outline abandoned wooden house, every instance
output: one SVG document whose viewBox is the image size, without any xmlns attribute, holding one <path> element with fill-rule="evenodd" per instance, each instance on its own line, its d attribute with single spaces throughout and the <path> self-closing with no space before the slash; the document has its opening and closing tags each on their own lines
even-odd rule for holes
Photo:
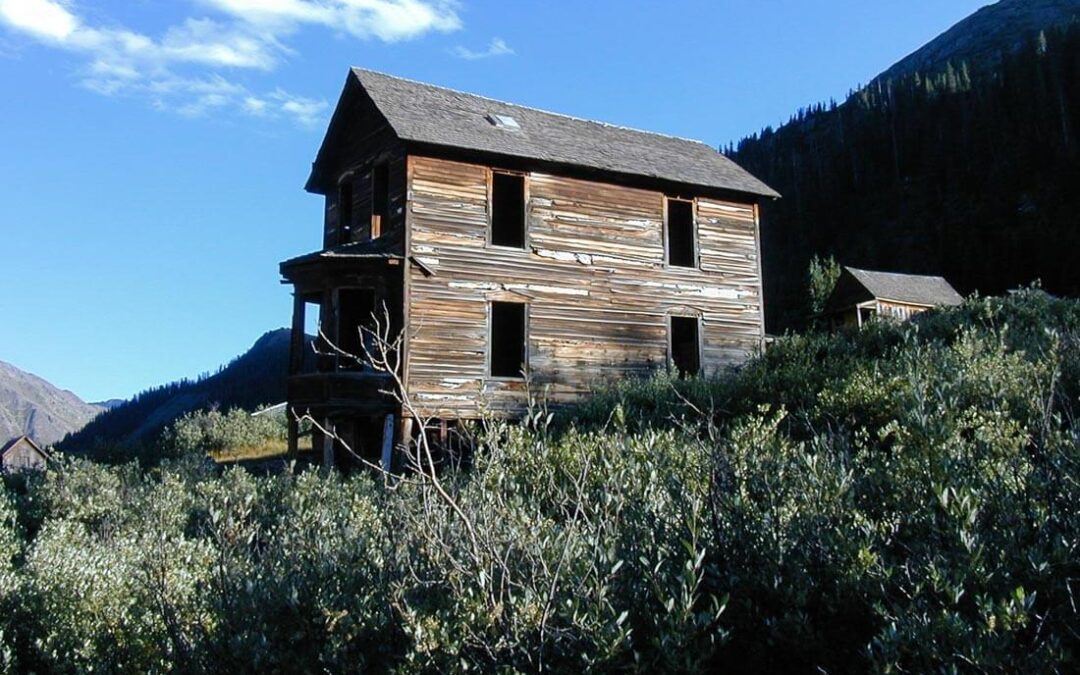
<svg viewBox="0 0 1080 675">
<path fill-rule="evenodd" d="M 595 385 L 672 366 L 687 374 L 710 373 L 747 359 L 764 337 L 758 227 L 760 201 L 779 195 L 714 149 L 703 143 L 560 115 L 354 68 L 350 72 L 305 189 L 326 198 L 322 249 L 281 263 L 283 282 L 294 286 L 293 347 L 289 383 L 290 419 L 306 413 L 370 460 L 389 462 L 391 447 L 420 433 L 445 435 L 448 422 L 524 412 L 530 391 L 557 405 L 578 399 Z M 396 378 L 342 352 L 363 356 L 374 318 L 387 313 L 390 336 L 398 336 Z M 317 312 L 322 336 L 312 368 L 305 368 L 303 335 L 308 312 Z M 331 441 L 314 439 L 330 461 Z M 298 431 L 293 421 L 289 443 L 295 450 Z M 415 418 L 438 420 L 419 430 Z"/>
<path fill-rule="evenodd" d="M 850 267 L 844 267 L 822 313 L 835 327 L 844 326 L 860 327 L 875 317 L 886 317 L 899 320 L 907 320 L 917 314 L 937 306 L 951 306 L 963 303 L 963 297 L 942 277 L 893 273 L 863 270 Z"/>
<path fill-rule="evenodd" d="M 0 465 L 4 474 L 13 474 L 46 470 L 50 457 L 40 446 L 27 436 L 21 436 L 10 441 L 0 448 Z"/>
</svg>

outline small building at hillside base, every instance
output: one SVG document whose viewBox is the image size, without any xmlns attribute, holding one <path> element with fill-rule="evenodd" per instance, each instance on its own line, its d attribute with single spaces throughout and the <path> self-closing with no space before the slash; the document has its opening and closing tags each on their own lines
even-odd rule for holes
<svg viewBox="0 0 1080 675">
<path fill-rule="evenodd" d="M 321 249 L 280 263 L 283 282 L 294 287 L 293 338 L 288 385 L 289 445 L 296 451 L 302 417 L 315 422 L 312 443 L 327 464 L 361 460 L 393 470 L 419 434 L 445 446 L 462 420 L 522 415 L 536 396 L 557 407 L 578 400 L 598 385 L 671 367 L 686 375 L 710 374 L 745 361 L 762 343 L 764 332 L 759 237 L 759 204 L 780 195 L 715 149 L 700 142 L 576 118 L 359 69 L 351 69 L 305 188 L 325 199 Z M 310 315 L 318 315 L 317 358 L 307 360 L 304 334 Z"/>
<path fill-rule="evenodd" d="M 907 320 L 920 313 L 937 306 L 954 306 L 963 303 L 963 298 L 942 276 L 928 276 L 864 270 L 851 267 L 844 267 L 822 313 L 835 326 L 853 326 L 860 327 L 875 317 L 887 317 L 899 320 Z"/>
<path fill-rule="evenodd" d="M 26 436 L 21 436 L 10 441 L 0 449 L 0 463 L 3 473 L 10 474 L 22 473 L 30 471 L 44 471 L 50 459 L 49 454 L 30 438 Z"/>
</svg>

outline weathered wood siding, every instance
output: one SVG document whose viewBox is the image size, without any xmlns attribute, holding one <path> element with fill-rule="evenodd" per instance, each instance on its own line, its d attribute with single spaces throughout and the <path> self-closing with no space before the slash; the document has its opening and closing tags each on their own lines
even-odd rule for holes
<svg viewBox="0 0 1080 675">
<path fill-rule="evenodd" d="M 528 362 L 533 389 L 548 388 L 548 400 L 559 404 L 587 392 L 592 385 L 663 368 L 668 360 L 668 317 L 672 314 L 702 317 L 703 365 L 707 374 L 742 361 L 761 344 L 763 332 L 755 207 L 699 198 L 697 212 L 700 270 L 664 266 L 663 193 L 531 172 L 527 185 L 527 243 L 525 251 L 487 245 L 489 170 L 484 166 L 412 156 L 409 160 L 408 251 L 433 272 L 433 276 L 410 264 L 407 283 L 407 381 L 411 399 L 427 414 L 472 417 L 485 408 L 496 412 L 520 410 L 526 402 L 523 383 L 487 378 L 489 302 L 502 300 L 528 303 Z"/>
<path fill-rule="evenodd" d="M 406 157 L 403 148 L 391 147 L 367 161 L 358 162 L 345 172 L 343 179 L 352 182 L 351 237 L 343 237 L 339 231 L 343 224 L 340 220 L 341 210 L 338 202 L 339 196 L 336 191 L 325 196 L 324 247 L 328 248 L 342 243 L 366 241 L 371 238 L 371 220 L 373 208 L 372 191 L 372 178 L 374 167 L 384 162 L 388 168 L 388 202 L 389 212 L 387 221 L 382 224 L 382 236 L 392 235 L 404 224 Z"/>
</svg>

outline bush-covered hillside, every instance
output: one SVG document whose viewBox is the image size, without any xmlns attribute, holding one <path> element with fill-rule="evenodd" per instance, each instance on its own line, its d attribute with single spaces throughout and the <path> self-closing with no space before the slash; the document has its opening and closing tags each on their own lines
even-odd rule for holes
<svg viewBox="0 0 1080 675">
<path fill-rule="evenodd" d="M 360 671 L 675 671 L 798 672 L 1075 671 L 1079 646 L 1080 429 L 1075 420 L 1080 392 L 1080 304 L 1029 290 L 1005 299 L 974 300 L 911 325 L 877 325 L 859 334 L 793 336 L 779 341 L 768 353 L 728 379 L 677 383 L 663 378 L 602 391 L 588 404 L 552 419 L 540 411 L 524 424 L 492 426 L 469 471 L 432 480 L 412 476 L 388 487 L 375 476 L 323 477 L 314 472 L 260 478 L 235 469 L 218 476 L 193 457 L 147 471 L 72 461 L 35 483 L 10 486 L 0 529 L 1 652 L 9 668 L 55 672 Z"/>
</svg>

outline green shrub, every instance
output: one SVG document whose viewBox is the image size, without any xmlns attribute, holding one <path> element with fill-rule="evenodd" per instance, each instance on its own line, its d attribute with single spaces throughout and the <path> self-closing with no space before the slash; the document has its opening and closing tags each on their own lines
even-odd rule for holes
<svg viewBox="0 0 1080 675">
<path fill-rule="evenodd" d="M 1080 570 L 1080 429 L 1075 420 L 1080 389 L 1080 305 L 1029 290 L 1004 298 L 980 299 L 903 324 L 878 323 L 856 333 L 789 335 L 737 373 L 686 382 L 666 376 L 615 385 L 552 420 L 541 410 L 521 424 L 489 423 L 469 470 L 447 471 L 437 481 L 413 474 L 387 482 L 371 474 L 347 478 L 306 473 L 258 477 L 235 468 L 216 474 L 199 458 L 207 452 L 279 434 L 246 415 L 211 413 L 182 419 L 167 441 L 174 459 L 149 469 L 68 459 L 0 504 L 0 657 L 8 669 L 43 672 L 393 671 L 398 672 L 503 671 L 812 672 L 1073 671 L 1080 646 L 1080 620 L 1075 597 Z"/>
<path fill-rule="evenodd" d="M 288 438 L 284 415 L 254 415 L 242 409 L 234 409 L 226 412 L 215 410 L 188 413 L 179 419 L 163 433 L 161 444 L 165 456 L 178 457 L 192 454 L 201 456 L 212 455 L 224 455 L 259 449 L 266 446 L 283 446 Z"/>
</svg>

